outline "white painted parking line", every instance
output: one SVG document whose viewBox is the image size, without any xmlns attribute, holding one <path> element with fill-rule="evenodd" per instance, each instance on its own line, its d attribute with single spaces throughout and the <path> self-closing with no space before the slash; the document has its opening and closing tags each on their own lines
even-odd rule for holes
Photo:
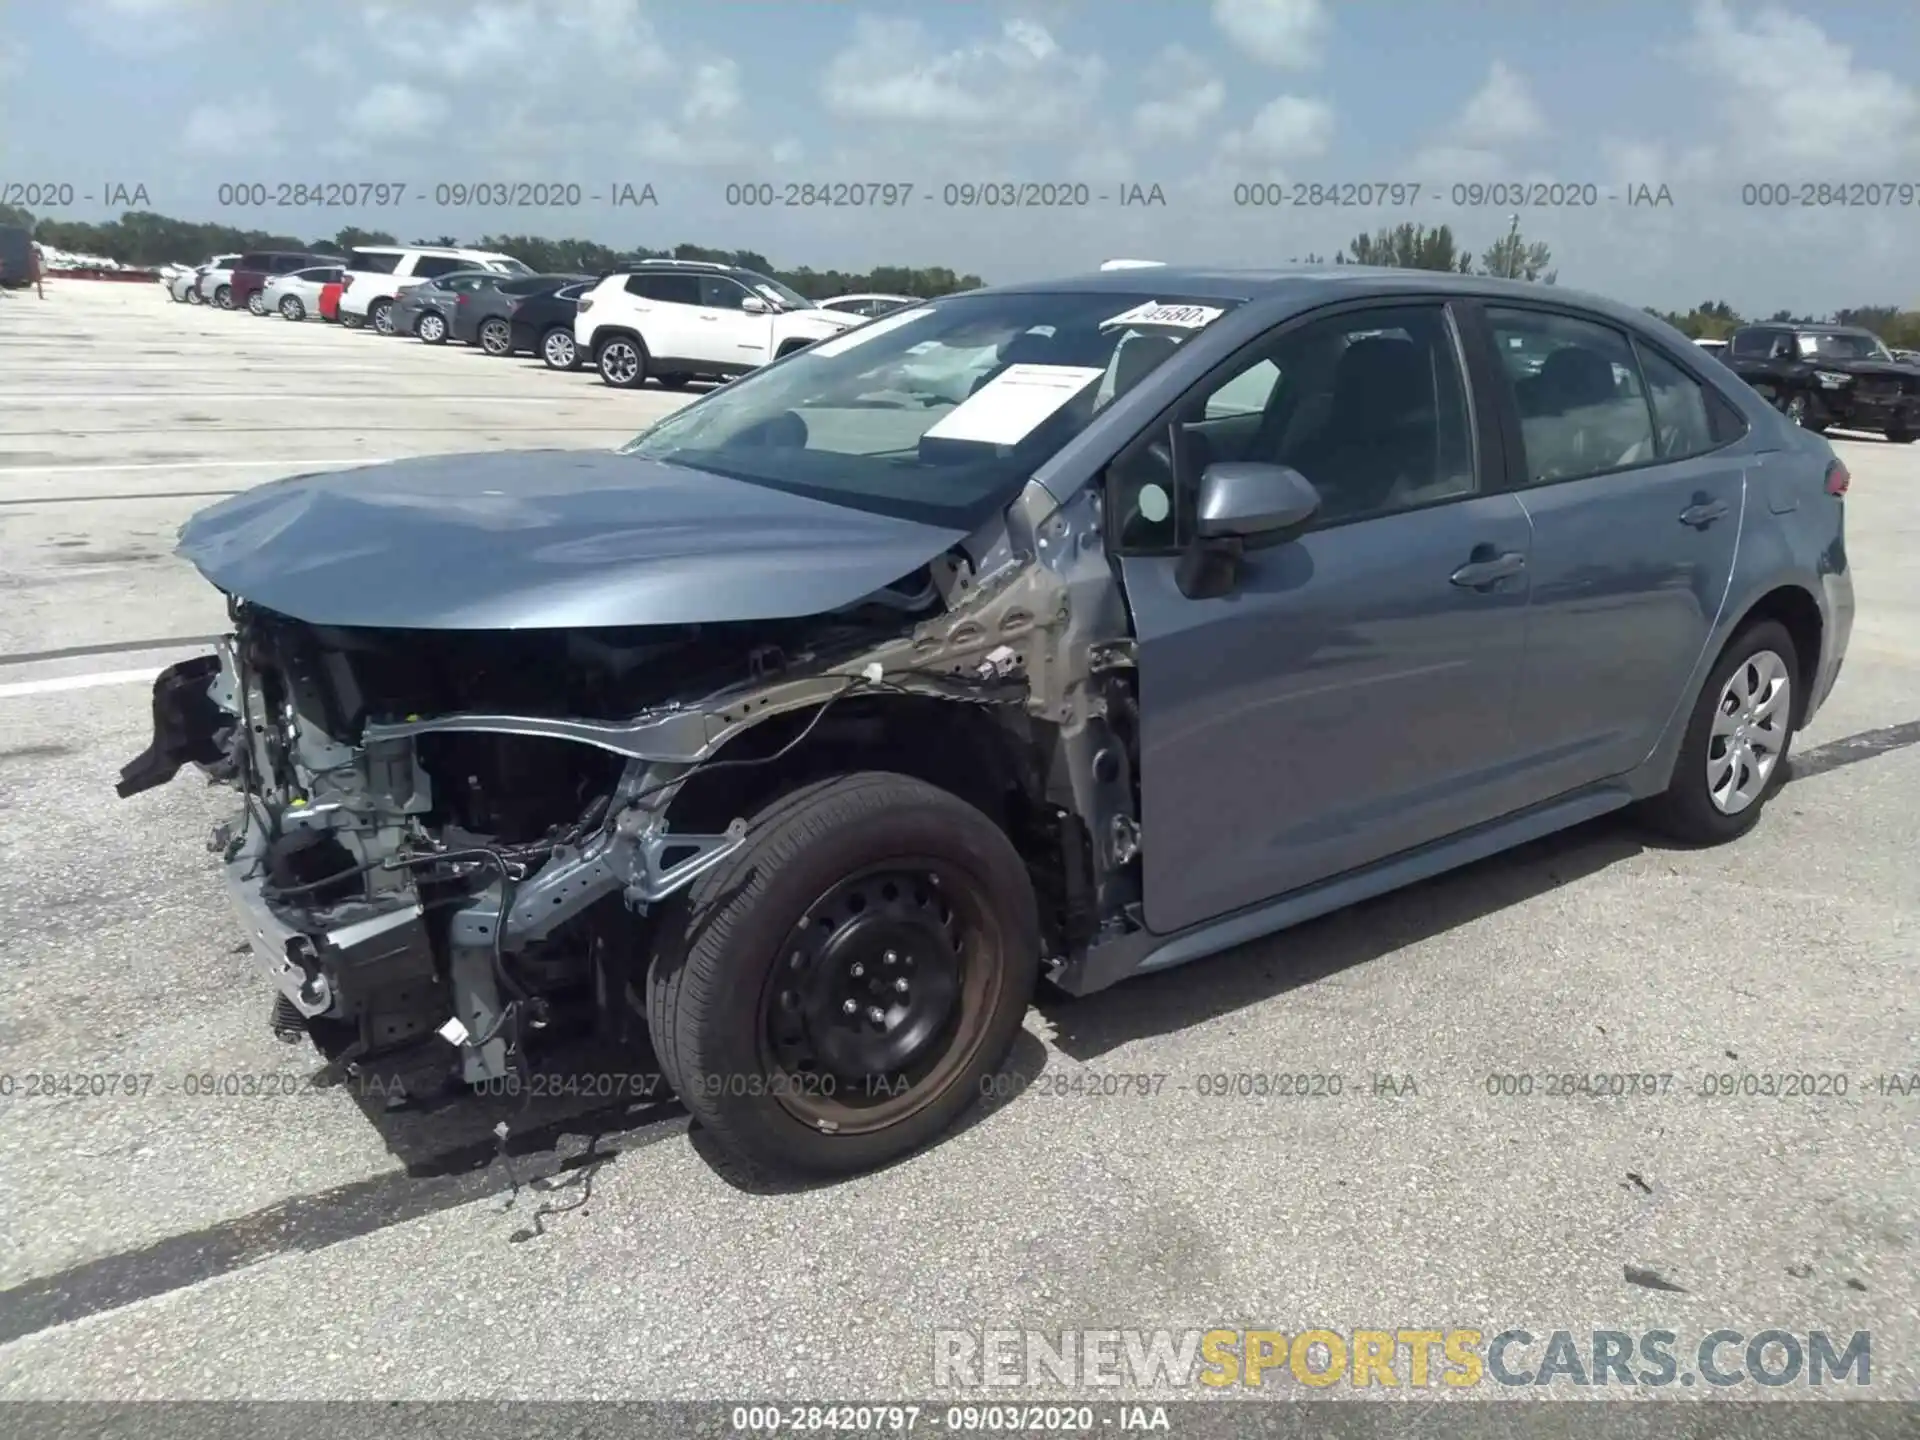
<svg viewBox="0 0 1920 1440">
<path fill-rule="evenodd" d="M 0 466 L 0 477 L 16 474 L 73 474 L 189 470 L 227 468 L 259 468 L 272 469 L 381 464 L 388 463 L 392 457 L 351 457 L 343 458 L 248 460 L 211 460 L 65 465 L 30 465 Z"/>
<path fill-rule="evenodd" d="M 0 699 L 152 681 L 163 667 L 149 667 L 141 669 L 100 672 L 70 676 L 62 676 L 0 684 Z"/>
<path fill-rule="evenodd" d="M 524 396 L 486 393 L 478 394 L 442 394 L 399 392 L 371 393 L 302 394 L 291 392 L 261 392 L 257 393 L 141 390 L 102 392 L 50 389 L 37 392 L 13 389 L 8 397 L 15 403 L 34 400 L 62 402 L 111 402 L 162 401 L 170 403 L 189 401 L 205 404 L 224 402 L 257 403 L 336 403 L 362 405 L 377 401 L 412 403 L 421 401 L 499 405 L 551 405 L 567 403 L 576 397 L 562 393 L 551 396 Z"/>
</svg>

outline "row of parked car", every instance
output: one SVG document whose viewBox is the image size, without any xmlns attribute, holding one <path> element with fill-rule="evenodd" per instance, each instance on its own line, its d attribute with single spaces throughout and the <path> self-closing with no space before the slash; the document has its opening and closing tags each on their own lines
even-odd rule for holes
<svg viewBox="0 0 1920 1440">
<path fill-rule="evenodd" d="M 360 246 L 343 257 L 287 251 L 215 256 L 202 266 L 162 273 L 171 299 L 301 322 L 312 319 L 421 339 L 428 344 L 465 343 L 497 356 L 535 354 L 552 369 L 571 370 L 590 364 L 608 385 L 633 389 L 651 379 L 670 389 L 701 379 L 726 380 L 866 320 L 915 303 L 913 297 L 879 293 L 849 294 L 816 303 L 769 276 L 732 265 L 652 258 L 604 275 L 538 273 L 511 255 L 469 249 L 410 245 Z"/>
</svg>

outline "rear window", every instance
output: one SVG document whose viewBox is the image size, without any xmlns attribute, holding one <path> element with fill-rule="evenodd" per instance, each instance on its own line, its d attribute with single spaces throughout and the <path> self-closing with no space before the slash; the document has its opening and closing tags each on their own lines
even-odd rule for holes
<svg viewBox="0 0 1920 1440">
<path fill-rule="evenodd" d="M 364 272 L 390 274 L 394 272 L 401 257 L 399 252 L 354 250 L 350 252 L 344 268 Z"/>
<path fill-rule="evenodd" d="M 500 293 L 515 296 L 525 296 L 552 289 L 563 283 L 562 277 L 544 276 L 514 278 L 500 282 L 496 287 Z"/>
</svg>

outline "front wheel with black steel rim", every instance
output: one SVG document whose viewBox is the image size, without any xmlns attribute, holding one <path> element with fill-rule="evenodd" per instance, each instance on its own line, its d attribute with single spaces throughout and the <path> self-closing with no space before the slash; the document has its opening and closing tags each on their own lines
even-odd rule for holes
<svg viewBox="0 0 1920 1440">
<path fill-rule="evenodd" d="M 445 318 L 436 311 L 426 311 L 416 324 L 415 331 L 418 338 L 427 344 L 434 345 L 445 343 L 447 336 L 447 324 Z"/>
<path fill-rule="evenodd" d="M 392 335 L 393 331 L 390 301 L 382 299 L 376 301 L 370 306 L 367 318 L 369 326 L 380 335 Z"/>
<path fill-rule="evenodd" d="M 296 322 L 304 320 L 305 312 L 303 302 L 296 296 L 290 294 L 282 298 L 278 307 L 281 314 L 286 320 Z"/>
<path fill-rule="evenodd" d="M 1037 980 L 1040 942 L 1036 901 L 1025 865 L 1005 833 L 982 811 L 946 791 L 903 775 L 867 771 L 805 786 L 770 804 L 749 822 L 746 844 L 661 914 L 661 940 L 647 977 L 649 1026 L 662 1071 L 690 1112 L 726 1150 L 764 1174 L 824 1176 L 860 1173 L 910 1153 L 950 1128 L 1009 1052 Z"/>
<path fill-rule="evenodd" d="M 1798 692 L 1799 658 L 1791 634 L 1775 620 L 1749 625 L 1734 637 L 1709 675 L 1692 712 L 1668 789 L 1644 806 L 1647 819 L 1658 829 L 1688 844 L 1714 844 L 1738 838 L 1757 824 L 1763 805 L 1781 784 L 1802 701 Z"/>
<path fill-rule="evenodd" d="M 647 377 L 647 360 L 644 348 L 638 340 L 624 335 L 615 335 L 602 340 L 596 348 L 595 362 L 603 382 L 615 388 L 639 388 Z"/>
<path fill-rule="evenodd" d="M 511 327 L 507 321 L 497 318 L 489 318 L 479 327 L 478 338 L 482 351 L 491 356 L 508 356 L 511 352 Z"/>
<path fill-rule="evenodd" d="M 539 347 L 542 360 L 551 369 L 569 371 L 578 367 L 578 353 L 574 337 L 570 329 L 556 326 L 545 333 Z"/>
</svg>

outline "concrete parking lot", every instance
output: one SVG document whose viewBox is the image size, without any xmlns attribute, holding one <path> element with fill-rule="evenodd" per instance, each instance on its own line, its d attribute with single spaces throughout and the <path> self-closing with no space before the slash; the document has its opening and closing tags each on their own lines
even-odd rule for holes
<svg viewBox="0 0 1920 1440">
<path fill-rule="evenodd" d="M 150 737 L 147 677 L 224 628 L 221 599 L 169 551 L 179 522 L 215 497 L 304 469 L 433 452 L 615 445 L 685 397 L 328 326 L 171 305 L 157 287 L 49 282 L 46 299 L 0 294 L 0 1070 L 0 1387 L 9 1398 L 930 1397 L 935 1331 L 1237 1328 L 1627 1330 L 1872 1333 L 1872 1395 L 1920 1399 L 1920 1092 L 1899 1094 L 1920 1063 L 1920 447 L 1842 439 L 1859 614 L 1845 673 L 1758 831 L 1728 849 L 1677 852 L 1611 819 L 1213 960 L 1032 1013 L 1012 1068 L 1033 1083 L 925 1155 L 849 1184 L 768 1192 L 738 1181 L 670 1102 L 591 1103 L 525 1117 L 473 1103 L 426 1112 L 260 1078 L 311 1074 L 313 1054 L 279 1044 L 202 842 L 224 801 L 189 778 L 123 803 L 112 781 Z M 1493 1096 L 1501 1074 L 1671 1075 L 1637 1098 Z M 1813 1097 L 1702 1097 L 1702 1076 L 1846 1076 Z M 1341 1076 L 1339 1095 L 1260 1099 L 1207 1076 Z M 131 1095 L 76 1092 L 94 1074 L 148 1077 Z M 1118 1075 L 1164 1076 L 1155 1093 L 1104 1093 Z M 514 1121 L 504 1159 L 489 1126 Z"/>
</svg>

